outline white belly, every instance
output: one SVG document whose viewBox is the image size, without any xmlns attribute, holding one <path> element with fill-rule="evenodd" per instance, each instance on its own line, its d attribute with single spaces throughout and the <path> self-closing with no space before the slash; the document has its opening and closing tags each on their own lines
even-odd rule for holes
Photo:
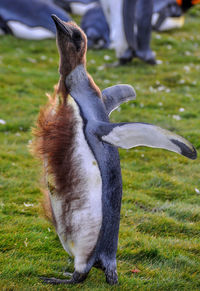
<svg viewBox="0 0 200 291">
<path fill-rule="evenodd" d="M 43 27 L 30 27 L 22 23 L 12 20 L 14 21 L 8 21 L 8 23 L 7 24 L 12 31 L 13 34 L 17 37 L 27 39 L 37 40 L 49 38 L 53 38 L 55 37 L 54 33 L 47 29 Z"/>
<path fill-rule="evenodd" d="M 75 257 L 75 269 L 80 272 L 84 270 L 88 258 L 95 246 L 98 238 L 102 222 L 102 181 L 98 165 L 91 150 L 88 145 L 83 132 L 83 122 L 80 116 L 78 107 L 74 100 L 70 96 L 70 103 L 74 110 L 77 120 L 75 143 L 75 149 L 73 153 L 73 161 L 78 164 L 77 171 L 77 175 L 80 176 L 80 185 L 78 182 L 75 188 L 76 196 L 80 194 L 80 198 L 84 201 L 80 207 L 80 201 L 76 199 L 71 203 L 70 210 L 71 210 L 70 214 L 66 211 L 67 205 L 63 209 L 63 202 L 65 198 L 61 195 L 50 195 L 52 207 L 57 225 L 57 232 L 64 248 L 67 252 Z M 66 231 L 66 225 L 70 220 L 71 230 L 69 234 Z"/>
<path fill-rule="evenodd" d="M 109 26 L 110 30 L 110 37 L 111 43 L 110 47 L 115 49 L 116 53 L 116 56 L 119 58 L 123 55 L 125 51 L 128 47 L 128 44 L 125 36 L 123 20 L 123 13 L 122 15 L 123 7 L 123 1 L 121 0 L 115 1 L 117 0 L 101 0 L 101 4 Z"/>
</svg>

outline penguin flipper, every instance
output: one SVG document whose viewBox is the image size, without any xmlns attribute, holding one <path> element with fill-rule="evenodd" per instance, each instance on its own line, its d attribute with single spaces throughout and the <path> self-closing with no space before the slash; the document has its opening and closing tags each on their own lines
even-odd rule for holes
<svg viewBox="0 0 200 291">
<path fill-rule="evenodd" d="M 105 105 L 107 114 L 110 115 L 110 113 L 123 103 L 131 100 L 135 100 L 136 96 L 136 95 L 135 91 L 133 87 L 129 85 L 125 85 L 121 84 L 119 85 L 117 85 L 109 87 L 103 90 L 102 93 L 104 105 Z"/>
<path fill-rule="evenodd" d="M 151 124 L 141 123 L 127 123 L 109 124 L 109 122 L 106 126 L 100 125 L 99 128 L 99 133 L 96 133 L 102 137 L 100 137 L 102 141 L 115 146 L 125 149 L 129 149 L 133 147 L 141 146 L 145 146 L 155 148 L 160 148 L 169 150 L 185 156 L 191 159 L 196 159 L 197 153 L 195 149 L 191 143 L 182 137 L 174 133 Z"/>
</svg>

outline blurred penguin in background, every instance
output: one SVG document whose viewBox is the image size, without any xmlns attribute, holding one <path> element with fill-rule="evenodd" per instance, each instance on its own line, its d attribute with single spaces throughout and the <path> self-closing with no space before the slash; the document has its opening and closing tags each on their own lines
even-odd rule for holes
<svg viewBox="0 0 200 291">
<path fill-rule="evenodd" d="M 159 31 L 167 31 L 172 29 L 181 28 L 184 24 L 185 14 L 189 9 L 195 5 L 200 3 L 200 0 L 154 0 L 153 7 L 154 5 L 153 10 L 152 25 L 154 30 Z"/>
<path fill-rule="evenodd" d="M 83 16 L 87 11 L 98 6 L 98 0 L 53 0 L 55 4 L 56 4 L 61 7 L 68 12 L 70 12 L 70 13 Z"/>
<path fill-rule="evenodd" d="M 49 38 L 54 38 L 56 34 L 56 30 L 52 20 L 51 19 L 51 14 L 55 13 L 66 22 L 71 20 L 68 14 L 51 0 L 34 0 L 30 1 L 24 0 L 0 0 L 0 34 L 11 34 L 16 37 L 25 39 L 38 40 Z"/>
<path fill-rule="evenodd" d="M 110 44 L 109 31 L 109 27 L 105 18 L 104 13 L 100 4 L 88 10 L 83 16 L 81 22 L 81 27 L 87 36 L 87 48 L 90 49 L 97 49 L 108 48 Z"/>
<path fill-rule="evenodd" d="M 140 59 L 147 63 L 152 64 L 156 64 L 155 56 L 150 47 L 151 35 L 151 23 L 153 8 L 153 0 L 117 0 L 100 0 L 103 9 L 110 29 L 110 33 L 111 47 L 115 49 L 117 58 L 119 59 L 119 64 L 125 64 L 131 61 L 135 57 Z"/>
</svg>

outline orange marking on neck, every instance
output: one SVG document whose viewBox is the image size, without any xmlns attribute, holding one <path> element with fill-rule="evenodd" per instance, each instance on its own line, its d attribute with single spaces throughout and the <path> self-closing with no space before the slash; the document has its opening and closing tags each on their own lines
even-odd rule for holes
<svg viewBox="0 0 200 291">
<path fill-rule="evenodd" d="M 177 4 L 180 6 L 182 6 L 182 0 L 176 0 Z"/>
<path fill-rule="evenodd" d="M 193 0 L 192 3 L 194 5 L 199 4 L 200 2 L 200 0 Z"/>
</svg>

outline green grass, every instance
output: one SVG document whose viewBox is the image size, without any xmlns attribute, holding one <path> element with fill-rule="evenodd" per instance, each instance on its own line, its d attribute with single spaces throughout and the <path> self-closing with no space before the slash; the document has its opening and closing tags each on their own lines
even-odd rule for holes
<svg viewBox="0 0 200 291">
<path fill-rule="evenodd" d="M 41 106 L 46 103 L 45 92 L 52 92 L 54 84 L 58 81 L 58 55 L 54 39 L 36 42 L 16 39 L 11 36 L 2 36 L 0 48 L 0 119 L 6 120 L 6 124 L 0 124 L 0 290 L 154 290 L 200 290 L 200 195 L 194 189 L 200 189 L 200 174 L 199 159 L 193 161 L 166 151 L 143 148 L 132 150 L 120 150 L 124 192 L 121 215 L 121 222 L 117 257 L 119 278 L 119 285 L 111 287 L 106 284 L 102 271 L 92 269 L 87 279 L 83 284 L 75 286 L 49 286 L 41 283 L 39 276 L 43 275 L 61 277 L 64 270 L 73 272 L 73 260 L 65 253 L 51 224 L 44 218 L 41 205 L 40 181 L 42 177 L 41 165 L 30 154 L 27 146 L 32 137 L 31 130 Z M 113 113 L 111 117 L 112 122 L 135 121 L 152 123 L 174 131 L 189 139 L 199 151 L 200 147 L 200 46 L 200 7 L 187 14 L 187 21 L 182 29 L 163 34 L 153 33 L 152 47 L 163 64 L 153 67 L 145 64 L 138 60 L 134 60 L 127 66 L 116 68 L 101 68 L 106 63 L 115 61 L 115 52 L 106 50 L 88 52 L 88 70 L 101 89 L 119 83 L 128 83 L 135 87 L 137 94 L 137 100 L 121 106 L 120 110 Z M 139 273 L 131 273 L 131 269 L 140 269 Z M 108 62 L 103 58 L 107 54 L 111 58 Z"/>
</svg>

